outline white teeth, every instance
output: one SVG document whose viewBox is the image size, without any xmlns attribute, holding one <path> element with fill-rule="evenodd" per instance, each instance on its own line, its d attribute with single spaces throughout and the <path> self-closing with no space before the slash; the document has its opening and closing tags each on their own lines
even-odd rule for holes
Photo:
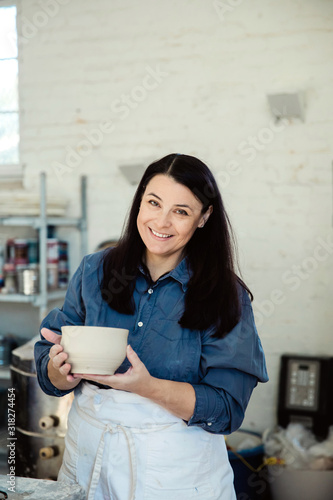
<svg viewBox="0 0 333 500">
<path fill-rule="evenodd" d="M 151 229 L 152 233 L 157 236 L 160 237 L 164 238 L 168 238 L 172 236 L 171 235 L 167 235 L 159 233 Z"/>
</svg>

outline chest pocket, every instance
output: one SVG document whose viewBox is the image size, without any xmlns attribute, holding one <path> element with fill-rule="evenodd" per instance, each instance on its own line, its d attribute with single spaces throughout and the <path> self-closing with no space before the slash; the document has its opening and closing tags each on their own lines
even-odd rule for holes
<svg viewBox="0 0 333 500">
<path fill-rule="evenodd" d="M 147 345 L 150 353 L 154 351 L 154 356 L 149 355 L 149 365 L 151 369 L 150 373 L 155 377 L 192 383 L 197 378 L 198 374 L 201 349 L 198 340 L 197 332 L 181 328 L 176 320 L 164 320 L 156 321 L 152 325 L 147 338 L 146 347 Z"/>
<path fill-rule="evenodd" d="M 178 342 L 182 340 L 188 340 L 196 334 L 187 329 L 181 327 L 176 319 L 160 319 L 162 320 L 157 320 L 152 323 L 151 329 L 155 334 L 168 340 Z"/>
</svg>

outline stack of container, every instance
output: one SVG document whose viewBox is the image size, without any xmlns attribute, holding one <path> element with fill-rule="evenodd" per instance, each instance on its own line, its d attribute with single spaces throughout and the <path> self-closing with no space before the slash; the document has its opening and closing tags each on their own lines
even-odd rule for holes
<svg viewBox="0 0 333 500">
<path fill-rule="evenodd" d="M 21 293 L 26 295 L 30 295 L 38 293 L 39 285 L 38 254 L 38 242 L 37 238 L 23 239 L 16 238 L 14 239 L 8 239 L 5 245 L 0 244 L 0 287 L 2 293 Z"/>
<path fill-rule="evenodd" d="M 37 238 L 21 239 L 23 238 L 7 239 L 6 244 L 0 244 L 0 292 L 9 294 L 14 293 L 20 293 L 26 295 L 33 295 L 39 293 L 39 242 Z M 54 290 L 60 288 L 66 288 L 68 284 L 69 271 L 68 260 L 68 243 L 54 238 L 47 238 L 47 281 L 49 290 Z"/>
<path fill-rule="evenodd" d="M 69 273 L 68 256 L 68 242 L 60 240 L 56 238 L 47 238 L 47 277 L 48 289 L 67 288 L 68 282 Z"/>
</svg>

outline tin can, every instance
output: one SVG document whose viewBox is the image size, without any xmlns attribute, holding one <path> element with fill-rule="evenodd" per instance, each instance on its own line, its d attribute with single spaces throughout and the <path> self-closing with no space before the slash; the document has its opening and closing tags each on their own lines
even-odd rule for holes
<svg viewBox="0 0 333 500">
<path fill-rule="evenodd" d="M 6 263 L 10 263 L 14 264 L 15 262 L 15 246 L 14 239 L 8 239 L 6 243 L 7 252 L 6 253 Z"/>
<path fill-rule="evenodd" d="M 14 239 L 14 243 L 15 255 L 14 261 L 15 265 L 29 264 L 28 263 L 28 240 L 26 239 Z"/>
<path fill-rule="evenodd" d="M 12 293 L 16 293 L 17 291 L 17 277 L 14 263 L 5 263 L 4 268 L 4 287 L 3 292 L 10 294 Z"/>
<path fill-rule="evenodd" d="M 31 295 L 38 294 L 39 290 L 39 269 L 37 264 L 32 264 L 27 266 L 23 265 L 19 265 L 16 267 L 18 287 L 18 292 L 27 295 Z"/>
<path fill-rule="evenodd" d="M 54 290 L 58 288 L 58 264 L 48 264 L 47 267 L 47 285 L 49 290 Z"/>
<path fill-rule="evenodd" d="M 59 240 L 55 238 L 48 238 L 47 241 L 47 263 L 50 264 L 57 264 L 59 261 Z"/>
<path fill-rule="evenodd" d="M 38 239 L 36 238 L 31 238 L 29 239 L 28 240 L 28 260 L 29 264 L 37 264 L 39 261 L 39 250 Z"/>
<path fill-rule="evenodd" d="M 63 289 L 67 288 L 69 280 L 69 270 L 68 261 L 66 260 L 60 260 L 58 266 L 58 282 L 59 288 Z"/>
<path fill-rule="evenodd" d="M 68 242 L 66 241 L 61 240 L 60 242 L 59 240 L 59 261 L 67 261 L 68 259 Z"/>
<path fill-rule="evenodd" d="M 66 269 L 61 269 L 63 270 L 59 270 L 58 283 L 59 281 L 59 288 L 64 289 L 66 289 L 68 285 L 69 281 L 69 271 Z"/>
</svg>

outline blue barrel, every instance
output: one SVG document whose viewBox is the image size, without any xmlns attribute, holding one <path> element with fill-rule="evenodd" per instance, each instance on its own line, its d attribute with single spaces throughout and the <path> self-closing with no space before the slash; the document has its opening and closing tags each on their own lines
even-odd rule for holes
<svg viewBox="0 0 333 500">
<path fill-rule="evenodd" d="M 228 455 L 230 463 L 234 472 L 234 483 L 237 500 L 270 500 L 269 484 L 267 481 L 267 471 L 266 467 L 262 468 L 259 472 L 254 472 L 249 466 L 256 470 L 263 464 L 264 458 L 264 447 L 262 443 L 261 435 L 250 431 L 239 430 L 227 437 L 227 444 L 236 450 L 237 454 L 228 449 Z M 254 443 L 250 447 L 237 451 L 238 444 L 245 440 Z M 242 460 L 243 458 L 247 463 L 246 465 Z"/>
</svg>

